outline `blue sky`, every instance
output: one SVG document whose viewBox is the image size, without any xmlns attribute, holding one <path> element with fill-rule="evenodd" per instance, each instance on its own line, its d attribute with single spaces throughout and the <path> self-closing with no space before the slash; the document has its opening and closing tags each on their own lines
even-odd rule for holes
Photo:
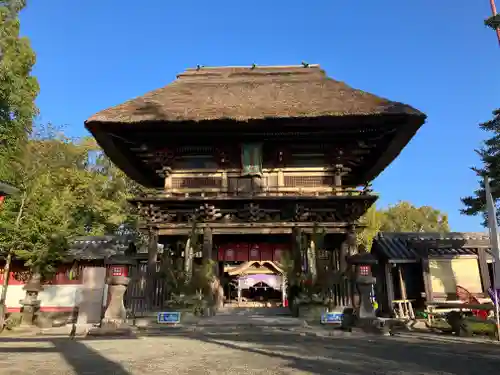
<svg viewBox="0 0 500 375">
<path fill-rule="evenodd" d="M 478 129 L 477 123 L 490 119 L 492 109 L 500 106 L 499 48 L 494 32 L 482 24 L 491 13 L 488 0 L 389 0 L 253 1 L 190 1 L 146 0 L 142 1 L 94 0 L 81 1 L 55 0 L 32 1 L 22 15 L 22 33 L 30 37 L 38 57 L 34 73 L 40 81 L 41 91 L 38 101 L 42 121 L 65 126 L 70 136 L 87 135 L 82 122 L 93 113 L 167 84 L 186 68 L 201 65 L 247 65 L 298 64 L 302 61 L 321 64 L 331 77 L 384 97 L 409 104 L 428 114 L 428 121 L 403 153 L 375 182 L 374 187 L 381 195 L 379 207 L 405 199 L 417 205 L 430 205 L 449 213 L 452 230 L 462 231 L 482 230 L 480 219 L 460 216 L 460 197 L 469 194 L 476 188 L 477 182 L 469 167 L 479 162 L 474 152 L 486 135 Z"/>
</svg>

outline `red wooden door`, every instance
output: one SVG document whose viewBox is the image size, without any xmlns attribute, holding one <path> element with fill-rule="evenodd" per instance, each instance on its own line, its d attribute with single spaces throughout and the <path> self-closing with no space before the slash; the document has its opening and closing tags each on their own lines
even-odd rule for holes
<svg viewBox="0 0 500 375">
<path fill-rule="evenodd" d="M 225 255 L 224 260 L 229 262 L 237 260 L 236 259 L 236 251 L 234 247 L 235 246 L 228 246 L 225 250 Z"/>
<path fill-rule="evenodd" d="M 261 254 L 260 245 L 258 244 L 252 244 L 251 246 L 250 244 L 249 259 L 251 261 L 260 261 L 261 259 Z"/>
<path fill-rule="evenodd" d="M 261 261 L 272 261 L 273 259 L 273 247 L 271 244 L 263 243 L 265 244 L 260 244 L 260 257 Z"/>
<path fill-rule="evenodd" d="M 226 249 L 224 245 L 218 247 L 217 257 L 218 261 L 224 261 L 225 259 L 225 251 Z"/>
<path fill-rule="evenodd" d="M 240 243 L 235 245 L 236 253 L 236 261 L 243 261 L 245 262 L 249 260 L 249 245 L 244 243 Z"/>
</svg>

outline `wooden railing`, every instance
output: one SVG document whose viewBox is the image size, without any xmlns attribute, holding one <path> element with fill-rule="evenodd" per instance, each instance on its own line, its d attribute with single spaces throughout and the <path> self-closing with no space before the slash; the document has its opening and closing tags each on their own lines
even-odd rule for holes
<svg viewBox="0 0 500 375">
<path fill-rule="evenodd" d="M 334 187 L 334 172 L 320 168 L 307 170 L 295 168 L 296 169 L 264 170 L 261 178 L 242 178 L 239 170 L 189 171 L 176 171 L 165 179 L 164 193 L 171 195 L 195 195 L 199 194 L 210 195 L 218 194 L 237 195 L 320 195 L 332 195 L 359 194 L 359 189 Z"/>
</svg>

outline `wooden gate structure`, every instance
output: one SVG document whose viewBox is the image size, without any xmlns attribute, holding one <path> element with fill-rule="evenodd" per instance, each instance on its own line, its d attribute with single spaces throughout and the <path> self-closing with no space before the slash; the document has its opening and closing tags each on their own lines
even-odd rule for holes
<svg viewBox="0 0 500 375">
<path fill-rule="evenodd" d="M 359 219 L 377 199 L 370 186 L 371 182 L 395 159 L 425 121 L 426 115 L 412 107 L 352 88 L 329 77 L 320 66 L 311 64 L 291 66 L 197 67 L 181 72 L 173 83 L 111 108 L 103 110 L 86 120 L 85 125 L 112 162 L 133 180 L 149 189 L 147 193 L 128 200 L 137 207 L 141 220 L 140 229 L 150 234 L 148 245 L 148 278 L 154 278 L 148 283 L 143 281 L 144 264 L 134 274 L 128 295 L 129 308 L 140 313 L 147 301 L 150 310 L 163 306 L 165 295 L 155 267 L 159 243 L 174 247 L 180 238 L 203 237 L 201 251 L 202 261 L 220 261 L 213 245 L 214 241 L 242 243 L 257 235 L 282 235 L 290 246 L 295 262 L 295 275 L 316 274 L 314 262 L 309 262 L 309 269 L 301 269 L 302 250 L 321 250 L 336 253 L 329 259 L 339 259 L 338 264 L 329 264 L 333 279 L 337 280 L 348 271 L 347 257 L 357 253 L 356 232 L 360 227 Z M 178 271 L 184 270 L 190 277 L 193 270 L 194 249 L 189 245 Z M 343 284 L 338 284 L 338 296 L 343 298 L 351 294 Z M 214 300 L 219 300 L 218 287 L 212 290 Z M 216 271 L 217 285 L 224 275 Z M 249 253 L 249 260 L 257 260 Z"/>
<path fill-rule="evenodd" d="M 166 304 L 168 298 L 166 281 L 159 271 L 160 271 L 160 264 L 157 264 L 156 274 L 148 274 L 147 263 L 146 261 L 140 261 L 137 265 L 131 266 L 129 270 L 129 276 L 130 280 L 124 300 L 126 309 L 134 316 L 138 317 L 146 315 L 148 313 L 162 311 Z M 146 285 L 147 285 L 150 279 L 154 286 L 152 289 L 153 293 L 150 302 L 152 306 L 148 306 L 147 289 Z"/>
</svg>

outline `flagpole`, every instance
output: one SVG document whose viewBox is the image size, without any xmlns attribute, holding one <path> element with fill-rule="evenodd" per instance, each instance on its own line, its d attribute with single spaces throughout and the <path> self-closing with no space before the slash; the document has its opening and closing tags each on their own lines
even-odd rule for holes
<svg viewBox="0 0 500 375">
<path fill-rule="evenodd" d="M 488 224 L 490 239 L 491 249 L 494 262 L 493 267 L 493 287 L 495 303 L 496 326 L 497 338 L 500 342 L 500 316 L 498 294 L 497 290 L 498 282 L 500 279 L 500 252 L 496 211 L 495 203 L 492 195 L 488 176 L 484 176 L 484 182 L 486 199 L 486 203 L 488 219 Z"/>
<path fill-rule="evenodd" d="M 495 16 L 497 14 L 496 3 L 495 5 L 495 0 L 490 0 L 490 7 L 492 12 L 492 16 Z M 497 38 L 500 45 L 500 28 L 496 28 L 496 30 Z"/>
</svg>

